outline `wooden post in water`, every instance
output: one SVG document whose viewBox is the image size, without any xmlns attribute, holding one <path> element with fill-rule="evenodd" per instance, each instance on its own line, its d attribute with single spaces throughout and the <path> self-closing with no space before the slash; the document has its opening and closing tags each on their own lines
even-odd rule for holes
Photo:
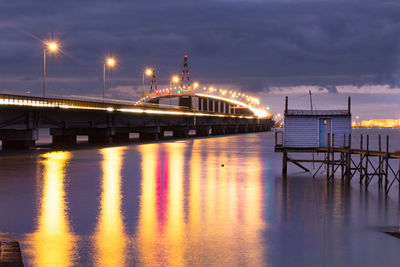
<svg viewBox="0 0 400 267">
<path fill-rule="evenodd" d="M 385 168 L 385 174 L 384 172 L 385 178 L 385 192 L 387 195 L 388 191 L 387 193 L 388 187 L 388 173 L 389 157 L 389 137 L 387 134 L 386 139 L 386 151 Z"/>
<path fill-rule="evenodd" d="M 346 180 L 348 184 L 350 184 L 351 176 L 351 134 L 349 134 L 348 143 L 348 152 L 346 154 Z"/>
<path fill-rule="evenodd" d="M 369 136 L 367 133 L 367 142 L 366 146 L 367 146 L 365 165 L 366 163 L 365 168 L 365 174 L 364 172 L 365 180 L 365 185 L 367 189 L 369 177 L 368 173 L 369 157 Z"/>
<path fill-rule="evenodd" d="M 383 186 L 382 185 L 382 156 L 379 156 L 379 163 L 378 167 L 379 175 L 378 174 L 379 187 Z M 381 146 L 381 136 L 379 133 L 378 138 L 378 143 L 379 141 L 378 147 L 380 153 L 382 151 Z"/>
<path fill-rule="evenodd" d="M 15 241 L 10 241 L 6 242 L 4 241 L 0 241 L 0 265 L 1 267 L 5 266 L 22 267 L 24 266 L 22 259 L 20 245 L 19 247 L 19 242 Z"/>
<path fill-rule="evenodd" d="M 362 166 L 363 160 L 363 156 L 360 152 L 359 172 L 359 181 L 360 185 L 362 183 L 363 175 Z M 361 133 L 360 140 L 360 150 L 363 150 L 363 136 Z"/>
<path fill-rule="evenodd" d="M 344 152 L 342 152 L 340 153 L 341 157 L 340 161 L 341 163 L 341 178 L 343 182 L 344 178 Z M 346 134 L 344 134 L 343 139 L 343 149 L 346 148 Z"/>
<path fill-rule="evenodd" d="M 332 147 L 331 152 L 332 150 L 332 156 L 331 161 L 332 159 L 331 166 L 332 171 L 331 177 L 332 181 L 334 181 L 335 169 L 335 161 L 334 163 L 335 157 L 335 152 L 334 148 L 335 150 L 334 136 L 335 136 L 333 132 L 332 134 Z"/>
<path fill-rule="evenodd" d="M 328 133 L 327 136 L 327 154 L 326 165 L 327 179 L 329 182 L 330 174 L 330 167 L 329 169 L 330 165 L 330 133 Z"/>
<path fill-rule="evenodd" d="M 282 168 L 282 172 L 283 178 L 286 178 L 287 174 L 287 152 L 285 151 L 284 150 L 283 155 Z"/>
</svg>

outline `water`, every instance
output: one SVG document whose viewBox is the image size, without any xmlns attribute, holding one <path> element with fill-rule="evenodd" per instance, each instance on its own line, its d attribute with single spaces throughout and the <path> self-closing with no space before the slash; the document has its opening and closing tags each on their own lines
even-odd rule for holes
<svg viewBox="0 0 400 267">
<path fill-rule="evenodd" d="M 399 226 L 399 206 L 397 193 L 385 198 L 373 185 L 367 192 L 354 181 L 350 187 L 344 186 L 337 180 L 329 186 L 322 177 L 314 180 L 294 167 L 289 167 L 289 177 L 285 182 L 281 177 L 281 155 L 273 152 L 273 132 L 265 133 L 160 142 L 106 148 L 90 147 L 67 151 L 41 149 L 28 153 L 3 153 L 0 158 L 0 237 L 20 240 L 24 260 L 27 266 L 261 266 L 397 266 L 400 259 L 400 240 L 382 233 L 382 227 Z M 387 131 L 392 136 L 394 149 L 400 142 L 397 131 Z M 373 137 L 382 131 L 368 131 Z M 392 192 L 398 192 L 397 185 Z"/>
</svg>

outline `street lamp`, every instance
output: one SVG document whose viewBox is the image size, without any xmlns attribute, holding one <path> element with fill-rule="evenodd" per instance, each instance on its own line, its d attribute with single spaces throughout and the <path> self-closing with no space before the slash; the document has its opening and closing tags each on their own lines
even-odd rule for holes
<svg viewBox="0 0 400 267">
<path fill-rule="evenodd" d="M 59 45 L 57 42 L 53 41 L 50 41 L 45 43 L 43 57 L 43 97 L 46 97 L 46 51 L 48 51 L 51 53 L 57 53 L 59 49 Z"/>
<path fill-rule="evenodd" d="M 105 99 L 106 79 L 106 67 L 113 68 L 116 64 L 117 63 L 115 58 L 109 57 L 107 57 L 103 65 L 103 104 Z"/>
<path fill-rule="evenodd" d="M 172 77 L 170 81 L 171 82 L 174 84 L 177 84 L 179 81 L 179 77 L 176 75 L 172 76 Z M 171 91 L 172 91 L 172 87 L 170 82 Z M 180 93 L 179 91 L 178 93 Z"/>
<path fill-rule="evenodd" d="M 143 92 L 142 96 L 144 96 L 145 92 L 144 82 L 145 76 L 146 75 L 147 77 L 151 77 L 153 74 L 153 72 L 154 70 L 150 68 L 146 68 L 143 73 L 143 81 L 142 79 L 143 83 L 142 86 Z"/>
<path fill-rule="evenodd" d="M 196 89 L 199 87 L 199 83 L 198 82 L 194 82 L 193 86 L 195 90 Z"/>
</svg>

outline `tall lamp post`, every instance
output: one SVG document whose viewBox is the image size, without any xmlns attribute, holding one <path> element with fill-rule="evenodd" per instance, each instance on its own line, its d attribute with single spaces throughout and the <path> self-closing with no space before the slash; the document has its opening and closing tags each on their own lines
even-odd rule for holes
<svg viewBox="0 0 400 267">
<path fill-rule="evenodd" d="M 105 102 L 105 98 L 106 82 L 106 67 L 113 68 L 116 64 L 116 59 L 111 57 L 107 57 L 103 65 L 103 103 Z"/>
<path fill-rule="evenodd" d="M 46 52 L 48 51 L 51 53 L 55 53 L 59 50 L 59 46 L 57 42 L 53 41 L 48 41 L 50 42 L 46 42 L 43 52 L 43 97 L 46 97 Z"/>
<path fill-rule="evenodd" d="M 144 96 L 145 92 L 144 82 L 145 76 L 145 75 L 149 77 L 153 75 L 153 69 L 149 68 L 146 68 L 144 72 L 143 73 L 143 77 L 141 78 L 143 78 L 142 82 L 143 80 L 142 88 L 143 92 L 142 96 Z"/>
</svg>

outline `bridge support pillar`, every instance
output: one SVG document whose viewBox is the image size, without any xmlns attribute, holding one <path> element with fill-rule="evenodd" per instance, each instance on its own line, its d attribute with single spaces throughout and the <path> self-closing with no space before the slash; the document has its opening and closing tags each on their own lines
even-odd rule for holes
<svg viewBox="0 0 400 267">
<path fill-rule="evenodd" d="M 211 127 L 209 126 L 197 126 L 196 129 L 196 135 L 199 136 L 209 136 Z"/>
<path fill-rule="evenodd" d="M 76 135 L 52 135 L 52 144 L 55 145 L 72 145 L 77 143 L 77 139 Z"/>
<path fill-rule="evenodd" d="M 176 129 L 173 129 L 173 137 L 176 138 L 184 138 L 189 136 L 189 129 L 187 128 L 180 128 Z"/>
<path fill-rule="evenodd" d="M 139 139 L 144 141 L 147 140 L 159 140 L 161 136 L 161 130 L 159 126 L 156 126 L 152 127 L 146 127 L 139 130 Z"/>
<path fill-rule="evenodd" d="M 4 129 L 0 130 L 0 138 L 2 141 L 2 150 L 15 149 L 28 149 L 35 146 L 35 142 L 38 138 L 38 133 L 37 129 L 20 130 L 8 129 Z"/>
<path fill-rule="evenodd" d="M 88 134 L 88 140 L 90 144 L 110 144 L 113 142 L 113 138 L 115 134 L 115 130 L 112 128 L 93 128 L 95 129 L 90 129 L 90 134 Z"/>
<path fill-rule="evenodd" d="M 130 138 L 129 140 L 129 132 L 117 132 L 113 137 L 113 142 L 118 143 L 124 143 L 129 142 Z"/>
<path fill-rule="evenodd" d="M 154 133 L 140 132 L 139 135 L 139 139 L 143 141 L 150 140 L 159 140 L 160 138 L 160 134 L 158 133 Z"/>
<path fill-rule="evenodd" d="M 238 131 L 238 126 L 236 125 L 228 125 L 226 131 L 226 133 L 232 134 L 236 134 Z"/>
<path fill-rule="evenodd" d="M 212 126 L 212 135 L 224 135 L 226 132 L 226 126 L 224 125 L 215 125 L 217 126 Z"/>
<path fill-rule="evenodd" d="M 248 125 L 247 128 L 247 132 L 256 132 L 256 126 L 252 125 Z"/>
<path fill-rule="evenodd" d="M 247 133 L 248 131 L 248 126 L 246 125 L 239 125 L 238 128 L 238 133 Z"/>
</svg>

